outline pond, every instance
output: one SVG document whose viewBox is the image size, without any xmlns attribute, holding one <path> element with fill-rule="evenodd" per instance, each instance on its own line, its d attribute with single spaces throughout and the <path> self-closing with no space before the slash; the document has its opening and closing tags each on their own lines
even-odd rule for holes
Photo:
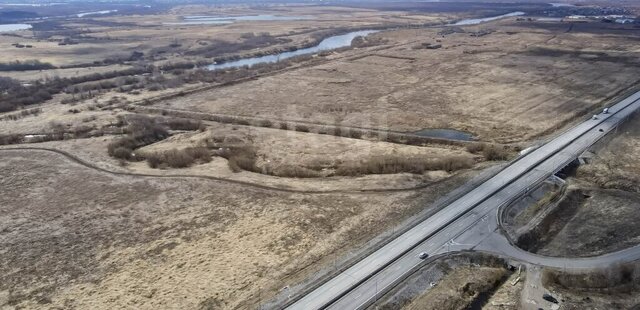
<svg viewBox="0 0 640 310">
<path fill-rule="evenodd" d="M 164 23 L 162 24 L 169 25 L 193 25 L 216 24 L 228 24 L 232 23 L 236 21 L 287 21 L 311 19 L 311 16 L 288 16 L 266 15 L 255 15 L 233 16 L 211 16 L 202 15 L 198 16 L 185 16 L 181 22 L 176 22 Z"/>
<path fill-rule="evenodd" d="M 496 16 L 483 18 L 469 19 L 465 19 L 457 22 L 451 25 L 461 26 L 466 25 L 474 25 L 503 18 L 507 17 L 520 16 L 525 15 L 525 13 L 523 12 L 518 11 Z"/>
<path fill-rule="evenodd" d="M 31 29 L 32 27 L 31 25 L 27 24 L 0 24 L 0 33 L 4 32 L 8 32 L 22 30 Z"/>
<path fill-rule="evenodd" d="M 274 63 L 286 59 L 302 55 L 312 54 L 324 51 L 350 46 L 353 39 L 359 36 L 366 36 L 373 33 L 378 32 L 378 30 L 365 30 L 361 31 L 356 31 L 341 35 L 332 36 L 323 40 L 317 45 L 312 47 L 300 49 L 293 51 L 263 56 L 248 58 L 217 64 L 208 65 L 207 69 L 212 70 L 235 68 L 265 63 Z"/>
<path fill-rule="evenodd" d="M 440 129 L 436 128 L 434 129 L 424 129 L 419 131 L 413 132 L 413 134 L 424 137 L 438 138 L 452 140 L 469 141 L 473 141 L 474 139 L 472 134 L 467 132 L 451 129 Z"/>
</svg>

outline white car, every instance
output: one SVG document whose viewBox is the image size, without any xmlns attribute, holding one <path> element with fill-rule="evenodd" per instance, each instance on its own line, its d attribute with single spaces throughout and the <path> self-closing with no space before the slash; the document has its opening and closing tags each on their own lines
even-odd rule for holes
<svg viewBox="0 0 640 310">
<path fill-rule="evenodd" d="M 608 114 L 609 112 L 609 108 L 604 108 L 602 113 L 604 114 Z"/>
<path fill-rule="evenodd" d="M 430 256 L 429 255 L 429 254 L 425 252 L 421 252 L 418 256 L 419 259 L 425 259 Z"/>
</svg>

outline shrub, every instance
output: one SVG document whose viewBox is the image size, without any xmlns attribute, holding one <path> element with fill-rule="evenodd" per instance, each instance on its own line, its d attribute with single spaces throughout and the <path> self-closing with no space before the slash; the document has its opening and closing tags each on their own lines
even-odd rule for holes
<svg viewBox="0 0 640 310">
<path fill-rule="evenodd" d="M 458 156 L 436 159 L 431 159 L 419 157 L 410 158 L 404 157 L 399 157 L 390 155 L 384 156 L 375 156 L 360 162 L 352 162 L 344 163 L 338 166 L 335 173 L 336 175 L 351 176 L 370 174 L 385 174 L 406 173 L 421 174 L 427 171 L 436 170 L 455 171 L 472 167 L 473 163 L 473 159 L 462 156 Z"/>
<path fill-rule="evenodd" d="M 0 71 L 17 71 L 38 70 L 51 69 L 56 68 L 52 64 L 39 61 L 40 60 L 30 60 L 22 61 L 16 60 L 16 61 L 5 63 L 0 63 Z"/>
<path fill-rule="evenodd" d="M 158 152 L 147 155 L 146 158 L 148 165 L 152 168 L 162 168 L 166 167 L 177 168 L 183 168 L 191 166 L 194 162 L 199 162 L 203 163 L 211 161 L 211 155 L 208 149 L 203 147 L 192 147 L 179 150 L 175 149 L 163 152 Z"/>
<path fill-rule="evenodd" d="M 255 172 L 261 172 L 256 165 L 257 153 L 253 147 L 249 146 L 242 146 L 238 147 L 225 148 L 218 154 L 222 157 L 227 158 L 229 167 L 233 172 L 239 172 L 243 170 Z"/>
<path fill-rule="evenodd" d="M 301 132 L 309 132 L 309 127 L 305 125 L 295 125 L 295 130 Z"/>
<path fill-rule="evenodd" d="M 285 164 L 275 168 L 271 168 L 267 169 L 267 174 L 282 177 L 307 178 L 311 178 L 318 177 L 322 176 L 321 172 L 304 167 L 292 165 Z"/>
<path fill-rule="evenodd" d="M 232 122 L 236 124 L 241 125 L 249 126 L 250 124 L 247 120 L 243 119 L 236 119 Z"/>
<path fill-rule="evenodd" d="M 485 147 L 483 150 L 483 156 L 484 156 L 486 160 L 492 161 L 497 160 L 507 160 L 509 157 L 509 153 L 504 147 L 494 146 L 496 145 L 492 145 Z"/>
<path fill-rule="evenodd" d="M 259 120 L 257 126 L 262 127 L 266 127 L 268 128 L 273 126 L 273 123 L 269 120 Z"/>
<path fill-rule="evenodd" d="M 199 130 L 203 124 L 202 125 L 202 121 L 182 118 L 166 118 L 161 120 L 161 123 L 168 127 L 172 130 L 185 130 L 192 131 Z"/>
<path fill-rule="evenodd" d="M 2 117 L 0 117 L 0 120 L 17 120 L 28 116 L 31 115 L 37 116 L 38 115 L 42 112 L 42 108 L 34 108 L 32 109 L 27 109 L 23 110 L 18 113 L 9 114 Z"/>
<path fill-rule="evenodd" d="M 361 139 L 363 135 L 363 132 L 359 130 L 355 130 L 353 129 L 349 131 L 349 137 L 356 139 Z"/>
<path fill-rule="evenodd" d="M 0 113 L 5 112 L 12 111 L 19 107 L 43 102 L 52 98 L 50 91 L 43 85 L 39 82 L 36 82 L 29 86 L 23 86 L 20 82 L 10 78 L 0 77 Z"/>
<path fill-rule="evenodd" d="M 481 152 L 486 148 L 486 144 L 482 143 L 471 143 L 466 146 L 466 150 L 471 153 L 474 154 L 480 153 Z"/>
<path fill-rule="evenodd" d="M 505 147 L 483 143 L 473 143 L 467 145 L 466 148 L 467 151 L 474 154 L 482 153 L 485 159 L 490 161 L 499 160 L 505 160 L 509 159 L 510 153 Z"/>
<path fill-rule="evenodd" d="M 195 160 L 191 155 L 184 151 L 172 150 L 163 153 L 160 158 L 165 163 L 170 167 L 175 168 L 184 168 L 190 166 Z"/>
<path fill-rule="evenodd" d="M 133 150 L 125 147 L 119 146 L 115 146 L 111 152 L 108 154 L 115 158 L 128 160 L 132 158 Z"/>
<path fill-rule="evenodd" d="M 108 146 L 108 154 L 113 157 L 117 158 L 130 160 L 135 158 L 132 155 L 133 151 L 137 148 L 157 142 L 167 138 L 169 134 L 165 127 L 154 119 L 146 116 L 137 115 L 133 115 L 126 118 L 119 118 L 119 125 L 122 126 L 127 125 L 126 131 L 127 135 L 112 142 Z M 119 148 L 122 148 L 128 151 L 129 156 L 125 156 L 124 150 L 115 151 Z"/>
<path fill-rule="evenodd" d="M 11 135 L 0 135 L 0 145 L 4 145 L 15 144 L 21 143 L 23 139 L 23 135 L 13 134 Z"/>
</svg>

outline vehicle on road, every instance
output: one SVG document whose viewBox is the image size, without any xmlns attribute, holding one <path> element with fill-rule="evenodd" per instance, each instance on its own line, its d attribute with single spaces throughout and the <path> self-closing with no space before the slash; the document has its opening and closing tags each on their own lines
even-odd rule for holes
<svg viewBox="0 0 640 310">
<path fill-rule="evenodd" d="M 547 293 L 543 294 L 542 298 L 545 300 L 553 303 L 556 304 L 558 303 L 558 300 L 549 294 L 545 294 Z"/>
<path fill-rule="evenodd" d="M 427 259 L 425 258 L 429 257 L 429 254 L 425 252 L 421 252 L 418 256 L 418 258 L 423 259 Z"/>
<path fill-rule="evenodd" d="M 609 112 L 609 108 L 604 108 L 602 113 L 604 114 L 608 114 Z"/>
<path fill-rule="evenodd" d="M 598 116 L 597 115 L 593 115 L 592 119 L 594 120 L 598 120 Z"/>
</svg>

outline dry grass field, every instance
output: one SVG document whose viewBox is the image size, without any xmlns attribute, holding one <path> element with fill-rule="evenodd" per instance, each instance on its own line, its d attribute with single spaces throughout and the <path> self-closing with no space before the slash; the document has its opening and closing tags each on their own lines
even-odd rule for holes
<svg viewBox="0 0 640 310">
<path fill-rule="evenodd" d="M 432 203 L 520 148 L 575 122 L 636 84 L 640 67 L 637 32 L 627 27 L 600 23 L 554 23 L 507 19 L 477 26 L 445 27 L 440 24 L 468 16 L 470 12 L 431 12 L 321 6 L 209 7 L 193 5 L 149 15 L 121 15 L 51 20 L 47 27 L 0 36 L 0 54 L 10 60 L 50 62 L 56 69 L 1 72 L 0 87 L 0 129 L 0 162 L 0 309 L 158 309 L 234 309 L 255 308 L 288 287 L 335 266 L 335 260 L 372 244 L 371 240 L 412 216 L 433 211 Z M 346 48 L 268 67 L 210 72 L 190 66 L 308 46 L 330 35 L 360 29 L 399 26 L 407 26 L 376 33 Z M 616 146 L 579 172 L 580 177 L 609 190 L 638 191 L 637 137 L 631 134 L 611 143 Z M 443 281 L 442 289 L 416 301 L 414 308 L 423 308 L 426 299 L 450 300 L 452 306 L 467 305 L 482 293 L 494 290 L 506 273 L 501 268 L 462 268 Z M 308 129 L 314 124 L 391 130 L 393 135 L 428 128 L 465 130 L 484 144 L 455 141 L 424 142 L 382 140 L 367 134 L 337 134 Z M 187 15 L 249 15 L 304 16 L 301 20 L 241 21 L 219 25 L 176 25 Z M 143 107 L 253 117 L 273 125 L 179 118 L 167 111 L 147 114 Z M 614 211 L 627 200 L 600 210 L 608 201 L 592 205 L 591 214 Z M 509 301 L 518 289 L 500 288 L 495 302 Z M 13 43 L 30 44 L 33 48 L 16 48 Z"/>
<path fill-rule="evenodd" d="M 322 65 L 294 70 L 229 87 L 220 88 L 158 103 L 163 106 L 182 109 L 279 119 L 286 119 L 355 126 L 385 128 L 402 131 L 413 131 L 425 128 L 452 128 L 471 132 L 481 140 L 504 142 L 522 142 L 550 133 L 603 104 L 609 99 L 637 82 L 639 67 L 635 32 L 622 31 L 602 23 L 571 24 L 518 21 L 510 19 L 501 22 L 461 28 L 434 28 L 390 31 L 372 35 L 387 41 L 383 45 L 344 52 L 333 61 Z M 438 49 L 420 48 L 423 43 L 443 45 Z M 447 34 L 448 29 L 458 29 L 453 33 Z"/>
<path fill-rule="evenodd" d="M 159 307 L 184 308 L 230 309 L 246 302 L 258 302 L 257 295 L 267 298 L 284 286 L 294 284 L 352 246 L 364 242 L 408 215 L 413 214 L 463 180 L 458 178 L 415 192 L 368 194 L 298 194 L 256 189 L 204 179 L 119 176 L 97 171 L 80 165 L 58 154 L 44 151 L 6 151 L 0 151 L 0 182 L 4 194 L 0 197 L 0 305 L 41 309 L 57 308 L 102 309 L 124 308 L 153 309 Z"/>
<path fill-rule="evenodd" d="M 128 58 L 134 51 L 142 52 L 146 55 L 156 55 L 158 62 L 170 61 L 205 60 L 192 52 L 214 44 L 243 42 L 241 35 L 248 33 L 268 33 L 276 40 L 267 46 L 257 46 L 253 50 L 233 51 L 239 55 L 279 49 L 283 47 L 296 46 L 313 41 L 314 35 L 342 27 L 363 27 L 376 25 L 442 23 L 453 18 L 454 14 L 431 13 L 427 14 L 338 7 L 294 6 L 250 8 L 244 7 L 219 8 L 204 6 L 181 6 L 166 12 L 147 15 L 130 15 L 86 18 L 56 21 L 50 32 L 54 35 L 43 39 L 38 37 L 38 31 L 28 30 L 14 32 L 12 36 L 0 36 L 0 54 L 11 60 L 28 60 L 37 59 L 57 65 L 89 64 L 106 59 L 122 57 Z M 299 20 L 255 21 L 237 21 L 231 24 L 177 25 L 186 16 L 195 15 L 226 16 L 265 15 L 305 17 Z M 65 45 L 57 45 L 62 39 L 73 37 L 79 44 Z M 34 46 L 27 49 L 13 47 L 14 42 Z M 51 71 L 51 75 L 68 75 L 76 72 L 61 72 Z M 78 39 L 76 34 L 81 34 L 83 39 Z M 0 76 L 13 75 L 2 72 Z M 28 77 L 39 77 L 42 75 L 31 75 Z"/>
<path fill-rule="evenodd" d="M 484 293 L 491 292 L 500 286 L 505 277 L 508 276 L 507 272 L 504 268 L 482 267 L 465 267 L 455 268 L 451 273 L 447 275 L 433 288 L 426 293 L 416 298 L 409 304 L 401 308 L 408 310 L 443 310 L 466 309 L 471 306 L 474 300 Z"/>
</svg>

